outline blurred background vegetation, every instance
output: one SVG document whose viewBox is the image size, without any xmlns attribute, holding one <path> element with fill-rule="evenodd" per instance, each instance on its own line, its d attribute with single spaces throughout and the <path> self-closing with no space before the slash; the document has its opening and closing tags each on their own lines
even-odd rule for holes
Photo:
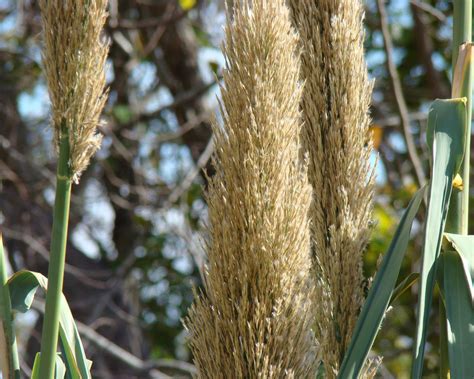
<svg viewBox="0 0 474 379">
<path fill-rule="evenodd" d="M 193 299 L 192 287 L 200 285 L 205 255 L 202 244 L 206 219 L 206 203 L 202 193 L 206 183 L 202 168 L 212 175 L 209 121 L 217 111 L 218 83 L 224 62 L 220 49 L 224 19 L 224 0 L 110 0 L 109 18 L 106 31 L 111 43 L 107 78 L 111 94 L 104 115 L 107 124 L 102 131 L 105 136 L 102 149 L 73 192 L 70 241 L 67 260 L 65 292 L 81 330 L 88 355 L 94 361 L 93 378 L 148 378 L 189 377 L 194 372 L 181 320 Z M 385 251 L 403 209 L 428 171 L 428 159 L 424 134 L 427 108 L 432 99 L 449 97 L 451 50 L 452 3 L 444 0 L 392 0 L 386 2 L 388 29 L 383 34 L 376 2 L 368 0 L 366 4 L 366 54 L 370 75 L 375 81 L 372 108 L 377 188 L 373 235 L 366 257 L 365 270 L 368 279 L 374 274 L 379 256 Z M 52 152 L 47 90 L 41 71 L 41 31 L 38 4 L 32 0 L 0 0 L 0 222 L 11 267 L 15 270 L 25 268 L 46 273 L 54 191 L 55 156 Z M 379 374 L 384 378 L 408 378 L 415 323 L 416 285 L 393 304 L 376 343 L 376 352 L 384 358 Z M 28 373 L 39 342 L 40 313 L 33 311 L 19 319 L 23 370 Z M 438 377 L 437 318 L 432 317 L 426 364 L 427 377 Z M 420 269 L 420 241 L 415 237 L 402 270 L 402 277 Z M 407 130 L 416 147 L 416 157 L 406 151 Z M 388 62 L 396 67 L 399 79 L 388 69 Z M 422 228 L 422 213 L 413 233 Z M 402 92 L 394 91 L 399 80 Z"/>
</svg>

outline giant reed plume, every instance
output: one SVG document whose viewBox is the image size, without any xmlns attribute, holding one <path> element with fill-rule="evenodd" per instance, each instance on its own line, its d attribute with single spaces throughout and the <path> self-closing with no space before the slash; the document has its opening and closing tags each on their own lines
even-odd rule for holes
<svg viewBox="0 0 474 379">
<path fill-rule="evenodd" d="M 210 240 L 207 245 L 208 265 L 205 276 L 205 293 L 197 298 L 186 321 L 190 334 L 190 344 L 200 378 L 298 378 L 313 377 L 315 362 L 314 342 L 310 328 L 313 319 L 309 281 L 310 260 L 308 212 L 311 194 L 305 171 L 299 160 L 300 148 L 299 140 L 300 128 L 299 106 L 301 94 L 297 48 L 297 38 L 290 25 L 289 13 L 284 0 L 234 1 L 233 18 L 227 26 L 224 50 L 227 64 L 222 91 L 222 103 L 223 127 L 214 124 L 216 176 L 211 179 L 208 195 Z"/>
<path fill-rule="evenodd" d="M 106 19 L 107 0 L 40 0 L 44 35 L 43 63 L 52 107 L 52 123 L 58 155 L 57 180 L 48 275 L 48 285 L 39 366 L 39 378 L 53 378 L 58 338 L 59 318 L 64 271 L 71 188 L 71 181 L 77 181 L 94 153 L 99 148 L 101 139 L 96 131 L 100 115 L 107 97 L 104 90 L 105 80 L 105 62 L 108 50 L 107 44 L 102 40 L 101 31 Z"/>
<path fill-rule="evenodd" d="M 362 255 L 369 239 L 373 192 L 373 172 L 368 160 L 372 147 L 369 133 L 369 120 L 368 111 L 371 95 L 371 84 L 368 80 L 363 48 L 363 6 L 360 0 L 290 0 L 293 19 L 300 36 L 302 47 L 302 77 L 305 81 L 302 106 L 304 116 L 303 141 L 309 157 L 308 177 L 313 188 L 313 199 L 310 213 L 312 220 L 313 255 L 315 259 L 315 275 L 318 281 L 315 300 L 316 314 L 316 333 L 327 374 L 331 377 L 335 375 L 348 345 L 364 298 L 364 278 L 362 270 Z"/>
<path fill-rule="evenodd" d="M 104 88 L 105 82 L 105 64 L 108 48 L 101 35 L 101 31 L 107 16 L 106 10 L 107 0 L 42 0 L 40 4 L 42 12 L 44 35 L 43 63 L 52 105 L 52 123 L 55 133 L 55 141 L 59 150 L 59 142 L 64 131 L 60 130 L 64 126 L 69 137 L 70 153 L 70 167 L 73 178 L 77 181 L 81 173 L 87 166 L 91 157 L 100 146 L 101 136 L 95 131 L 99 123 L 99 118 L 107 98 Z"/>
</svg>

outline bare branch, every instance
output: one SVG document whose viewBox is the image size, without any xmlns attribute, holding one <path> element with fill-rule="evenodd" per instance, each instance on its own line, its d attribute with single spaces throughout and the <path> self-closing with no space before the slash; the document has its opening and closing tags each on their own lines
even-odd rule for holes
<svg viewBox="0 0 474 379">
<path fill-rule="evenodd" d="M 391 79 L 393 90 L 395 96 L 399 114 L 401 121 L 405 142 L 410 159 L 414 167 L 417 181 L 421 187 L 426 181 L 425 175 L 421 161 L 417 153 L 416 147 L 410 128 L 410 120 L 407 105 L 403 93 L 400 78 L 393 57 L 393 45 L 389 30 L 386 10 L 384 0 L 377 0 L 377 4 L 380 16 L 380 25 L 383 35 L 386 57 L 387 68 Z"/>
<path fill-rule="evenodd" d="M 201 171 L 207 164 L 212 154 L 213 150 L 213 141 L 211 137 L 204 151 L 198 160 L 194 169 L 188 172 L 188 173 L 184 179 L 172 192 L 168 198 L 165 208 L 168 208 L 174 203 L 187 191 Z"/>
<path fill-rule="evenodd" d="M 446 20 L 446 16 L 440 11 L 431 5 L 426 3 L 419 0 L 411 0 L 410 2 L 416 7 L 420 9 L 434 17 L 440 21 L 444 23 Z"/>
</svg>

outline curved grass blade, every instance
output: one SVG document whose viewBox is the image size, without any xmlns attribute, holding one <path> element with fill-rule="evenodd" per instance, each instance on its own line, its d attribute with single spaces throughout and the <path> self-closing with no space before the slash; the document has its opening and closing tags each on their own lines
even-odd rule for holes
<svg viewBox="0 0 474 379">
<path fill-rule="evenodd" d="M 469 284 L 465 281 L 463 262 L 460 255 L 456 252 L 452 251 L 443 252 L 441 256 L 444 262 L 444 281 L 445 301 L 447 320 L 447 329 L 449 357 L 451 378 L 455 379 L 474 378 L 474 311 L 472 307 L 472 301 L 470 289 L 472 285 L 472 280 Z M 471 253 L 474 248 L 471 244 Z"/>
<path fill-rule="evenodd" d="M 387 252 L 384 257 L 382 262 L 373 282 L 355 327 L 351 341 L 338 375 L 339 379 L 357 378 L 363 366 L 375 339 L 391 297 L 398 277 L 402 261 L 408 245 L 411 227 L 424 195 L 426 187 L 422 187 L 415 195 L 408 206 L 401 219 Z"/>
<path fill-rule="evenodd" d="M 64 296 L 61 296 L 60 326 L 59 332 L 61 349 L 64 355 L 64 359 L 69 377 L 73 379 L 90 379 L 90 362 L 86 358 L 82 343 L 70 309 Z M 47 278 L 38 273 L 29 271 L 19 271 L 12 276 L 9 281 L 9 285 L 13 309 L 23 313 L 30 309 L 36 292 L 39 286 L 46 291 L 47 289 Z"/>
<path fill-rule="evenodd" d="M 466 282 L 468 286 L 469 292 L 471 299 L 471 306 L 474 306 L 474 287 L 473 283 L 474 279 L 474 236 L 461 235 L 449 233 L 445 233 L 444 236 L 447 241 L 451 244 L 452 248 L 458 253 L 462 263 L 463 268 L 463 272 Z"/>
<path fill-rule="evenodd" d="M 420 288 L 418 304 L 418 315 L 412 374 L 411 378 L 421 378 L 423 367 L 423 361 L 427 329 L 436 275 L 437 261 L 440 252 L 442 239 L 447 216 L 453 180 L 461 165 L 464 153 L 465 130 L 467 121 L 466 98 L 461 99 L 439 100 L 434 101 L 430 109 L 428 120 L 427 136 L 428 144 L 431 149 L 433 165 L 429 200 L 423 247 L 423 260 L 420 281 Z"/>
<path fill-rule="evenodd" d="M 473 300 L 474 288 L 474 236 L 461 235 L 445 233 L 445 238 L 449 243 L 453 251 L 444 252 L 441 256 L 443 259 L 444 288 L 447 319 L 447 334 L 449 357 L 451 364 L 451 378 L 469 378 L 474 377 L 474 361 L 472 358 L 474 355 L 474 306 Z"/>
<path fill-rule="evenodd" d="M 11 307 L 10 295 L 7 283 L 6 262 L 4 254 L 2 237 L 0 233 L 0 365 L 2 377 L 6 379 L 20 379 L 20 372 L 17 349 L 13 318 Z"/>
<path fill-rule="evenodd" d="M 404 293 L 413 285 L 418 281 L 420 276 L 419 273 L 411 273 L 401 282 L 400 282 L 394 290 L 391 297 L 389 305 L 391 305 Z"/>
</svg>

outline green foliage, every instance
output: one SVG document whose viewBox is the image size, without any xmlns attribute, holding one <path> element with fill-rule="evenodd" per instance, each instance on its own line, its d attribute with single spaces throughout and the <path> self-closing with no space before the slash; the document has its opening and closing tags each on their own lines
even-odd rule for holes
<svg viewBox="0 0 474 379">
<path fill-rule="evenodd" d="M 90 363 L 86 358 L 80 337 L 71 312 L 67 302 L 62 294 L 60 304 L 59 324 L 60 346 L 63 353 L 62 358 L 66 366 L 66 370 L 69 378 L 74 379 L 90 379 Z M 24 313 L 31 308 L 37 289 L 40 287 L 47 292 L 48 279 L 39 273 L 28 271 L 19 271 L 9 279 L 8 284 L 11 296 L 12 309 L 16 311 Z M 56 362 L 58 358 L 56 355 Z"/>
<path fill-rule="evenodd" d="M 393 291 L 390 301 L 390 305 L 391 305 L 418 281 L 420 276 L 419 273 L 411 273 L 411 274 L 401 281 Z"/>
<path fill-rule="evenodd" d="M 449 202 L 451 196 L 453 180 L 460 167 L 464 154 L 466 119 L 466 98 L 447 100 L 437 100 L 433 103 L 429 113 L 427 136 L 427 142 L 432 152 L 433 162 L 429 201 L 423 247 L 423 259 L 420 282 L 418 309 L 418 317 L 414 361 L 412 372 L 412 377 L 421 377 L 422 373 L 424 353 L 429 316 L 436 276 L 437 261 L 441 248 L 441 244 L 448 212 Z"/>
<path fill-rule="evenodd" d="M 117 105 L 112 109 L 112 113 L 115 118 L 121 123 L 127 123 L 131 121 L 133 116 L 133 114 L 129 106 L 123 105 Z"/>
<path fill-rule="evenodd" d="M 339 373 L 338 378 L 357 378 L 371 348 L 381 324 L 394 289 L 404 255 L 407 248 L 412 224 L 425 193 L 425 189 L 421 189 L 414 197 L 402 218 L 396 231 L 389 248 L 376 275 L 356 325 L 350 345 L 347 351 Z"/>
<path fill-rule="evenodd" d="M 66 377 L 67 371 L 60 354 L 56 354 L 55 365 L 55 372 L 54 379 L 63 379 Z M 35 357 L 35 358 L 32 371 L 31 379 L 40 379 L 39 372 L 39 365 L 41 353 L 37 353 Z"/>
<path fill-rule="evenodd" d="M 10 292 L 7 283 L 7 277 L 5 264 L 6 260 L 4 254 L 2 237 L 0 233 L 0 318 L 0 362 L 2 377 L 6 379 L 19 379 L 20 373 L 16 340 L 10 296 Z"/>
<path fill-rule="evenodd" d="M 183 10 L 189 10 L 193 8 L 196 4 L 197 1 L 195 0 L 179 0 L 179 3 Z"/>
<path fill-rule="evenodd" d="M 449 233 L 444 234 L 445 239 L 450 246 L 445 248 L 445 250 L 450 251 L 455 251 L 459 254 L 459 258 L 461 259 L 463 268 L 463 272 L 469 291 L 472 303 L 474 304 L 474 288 L 473 284 L 474 280 L 474 236 L 461 235 Z"/>
<path fill-rule="evenodd" d="M 420 295 L 419 299 L 417 331 L 412 377 L 420 378 L 422 374 L 424 353 L 429 313 L 431 305 L 441 244 L 448 212 L 453 180 L 461 165 L 464 153 L 467 119 L 466 98 L 446 100 L 437 100 L 433 103 L 429 113 L 427 138 L 432 154 L 432 173 L 423 247 L 423 263 L 420 278 Z M 414 276 L 408 277 L 400 284 L 398 289 L 394 291 L 395 284 L 408 243 L 410 229 L 423 196 L 421 189 L 415 196 L 400 222 L 389 249 L 378 271 L 356 325 L 351 342 L 346 354 L 338 378 L 357 378 L 363 366 L 380 326 L 391 297 L 395 298 L 414 281 Z M 453 373 L 455 378 L 472 377 L 470 364 L 459 351 L 471 342 L 468 328 L 472 325 L 472 300 L 467 283 L 463 278 L 463 261 L 446 253 L 443 266 L 445 275 L 444 281 L 446 295 L 451 297 L 446 302 L 446 306 L 449 323 L 448 332 L 450 339 L 450 356 L 456 354 L 456 359 L 451 363 L 458 366 Z M 452 281 L 453 275 L 458 275 L 459 281 Z M 459 340 L 460 332 L 467 341 Z M 458 313 L 459 306 L 463 310 Z"/>
<path fill-rule="evenodd" d="M 474 361 L 472 358 L 474 354 L 474 321 L 473 296 L 474 248 L 474 236 L 470 236 L 449 234 L 445 234 L 445 236 L 452 246 L 453 250 L 447 249 L 442 253 L 443 265 L 442 263 L 444 278 L 444 295 L 447 318 L 448 345 L 450 368 L 451 366 L 451 377 L 456 378 L 469 378 L 474 377 Z"/>
</svg>

